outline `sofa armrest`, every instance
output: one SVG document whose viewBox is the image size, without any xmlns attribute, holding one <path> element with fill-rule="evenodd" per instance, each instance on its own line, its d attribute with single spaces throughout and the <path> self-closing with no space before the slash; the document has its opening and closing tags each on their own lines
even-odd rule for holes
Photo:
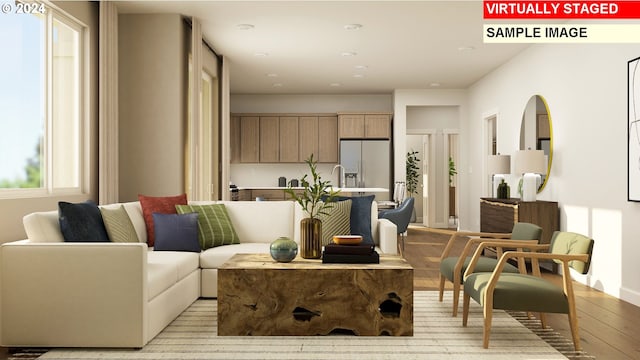
<svg viewBox="0 0 640 360">
<path fill-rule="evenodd" d="M 387 219 L 378 219 L 378 232 L 379 246 L 381 251 L 385 254 L 394 255 L 398 254 L 397 237 L 397 229 L 396 225 Z"/>
<path fill-rule="evenodd" d="M 0 331 L 0 345 L 11 347 L 27 346 L 34 347 L 143 347 L 147 328 L 147 245 L 142 243 L 33 243 L 15 242 L 2 244 L 0 248 L 0 312 L 2 316 Z"/>
</svg>

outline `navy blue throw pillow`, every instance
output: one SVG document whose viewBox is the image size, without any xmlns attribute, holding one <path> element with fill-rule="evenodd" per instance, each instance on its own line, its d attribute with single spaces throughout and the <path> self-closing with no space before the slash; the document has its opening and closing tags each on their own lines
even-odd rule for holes
<svg viewBox="0 0 640 360">
<path fill-rule="evenodd" d="M 153 213 L 154 230 L 155 234 L 154 251 L 177 251 L 200 252 L 201 248 L 198 239 L 198 213 L 176 214 L 169 214 Z"/>
<path fill-rule="evenodd" d="M 375 195 L 369 195 L 367 196 L 360 196 L 348 197 L 338 196 L 333 199 L 337 201 L 352 200 L 352 203 L 350 215 L 350 219 L 351 235 L 359 235 L 363 236 L 363 242 L 366 243 L 374 244 L 374 242 L 371 230 L 371 208 Z"/>
<path fill-rule="evenodd" d="M 83 203 L 71 203 L 62 201 L 58 203 L 59 213 L 59 220 L 60 228 L 65 242 L 109 242 L 109 238 L 99 209 L 93 201 L 89 200 Z"/>
</svg>

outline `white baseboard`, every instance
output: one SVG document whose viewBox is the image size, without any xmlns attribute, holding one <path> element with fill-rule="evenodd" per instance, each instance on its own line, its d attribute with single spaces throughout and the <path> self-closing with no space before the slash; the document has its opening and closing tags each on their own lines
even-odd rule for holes
<svg viewBox="0 0 640 360">
<path fill-rule="evenodd" d="M 640 306 L 640 292 L 634 291 L 630 289 L 622 287 L 620 291 L 620 298 L 625 301 L 630 303 L 636 306 Z"/>
</svg>

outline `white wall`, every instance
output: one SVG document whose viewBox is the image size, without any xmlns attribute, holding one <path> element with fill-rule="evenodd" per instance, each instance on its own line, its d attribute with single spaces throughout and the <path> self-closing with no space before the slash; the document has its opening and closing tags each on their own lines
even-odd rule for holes
<svg viewBox="0 0 640 360">
<path fill-rule="evenodd" d="M 552 124 L 554 146 L 553 161 L 549 182 L 538 198 L 543 200 L 558 201 L 561 213 L 561 230 L 572 231 L 593 237 L 595 241 L 592 269 L 588 277 L 576 276 L 583 283 L 640 306 L 640 262 L 636 260 L 640 252 L 640 203 L 627 202 L 627 61 L 640 55 L 640 45 L 535 45 L 481 80 L 469 89 L 469 112 L 462 127 L 461 146 L 466 147 L 466 167 L 483 171 L 473 172 L 486 178 L 483 137 L 484 129 L 483 118 L 489 113 L 497 113 L 498 151 L 502 154 L 514 154 L 519 145 L 520 124 L 526 103 L 533 94 L 541 94 L 548 102 Z M 460 198 L 461 227 L 478 230 L 479 226 L 479 197 L 486 195 L 482 181 L 473 181 L 475 177 L 461 172 L 465 178 L 466 195 Z"/>
<path fill-rule="evenodd" d="M 186 31 L 182 16 L 177 14 L 119 14 L 119 152 L 120 201 L 136 201 L 138 194 L 154 196 L 176 195 L 185 191 L 184 177 L 185 171 L 184 148 L 186 140 L 187 48 Z"/>
</svg>

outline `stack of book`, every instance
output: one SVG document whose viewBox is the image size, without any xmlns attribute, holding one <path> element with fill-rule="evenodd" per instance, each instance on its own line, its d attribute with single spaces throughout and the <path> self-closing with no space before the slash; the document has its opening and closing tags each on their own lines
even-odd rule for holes
<svg viewBox="0 0 640 360">
<path fill-rule="evenodd" d="M 372 263 L 379 264 L 379 255 L 375 250 L 375 245 L 367 243 L 351 244 L 338 244 L 334 242 L 325 246 L 322 255 L 322 263 L 341 263 L 352 264 Z"/>
</svg>

